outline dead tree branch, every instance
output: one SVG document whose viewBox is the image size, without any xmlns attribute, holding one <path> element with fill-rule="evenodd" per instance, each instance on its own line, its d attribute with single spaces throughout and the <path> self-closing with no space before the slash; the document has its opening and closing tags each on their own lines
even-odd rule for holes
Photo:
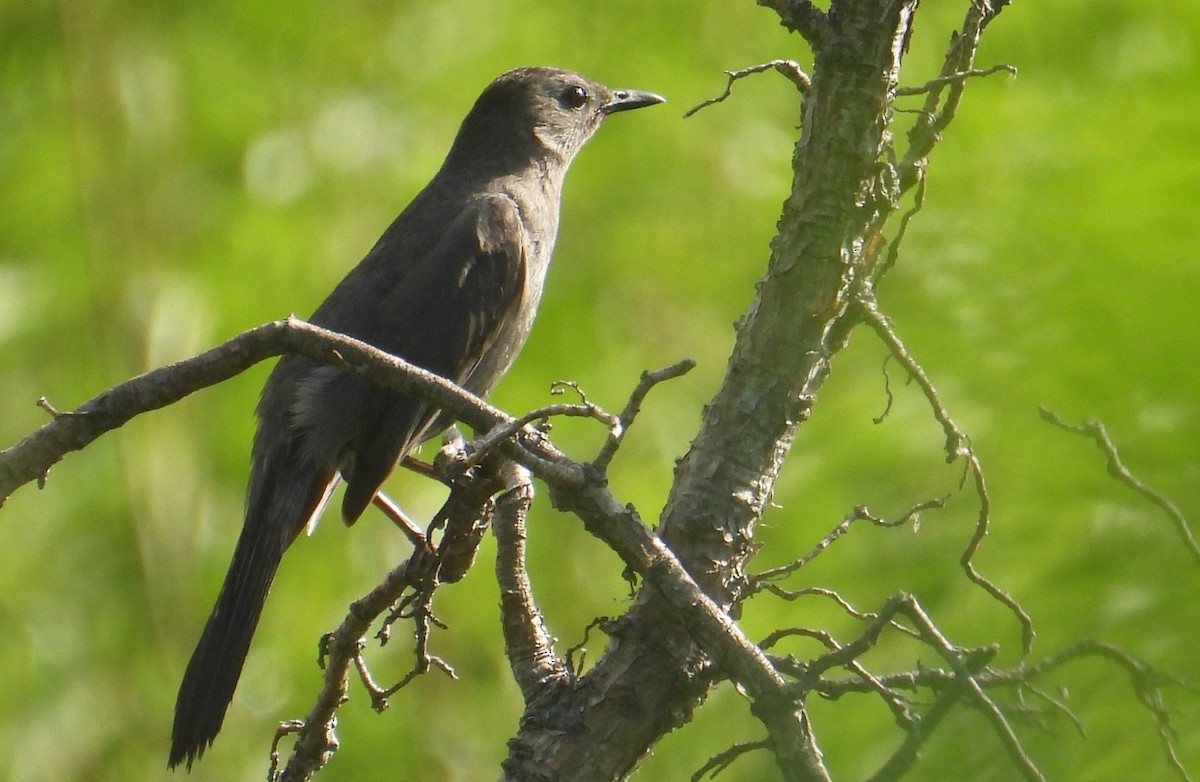
<svg viewBox="0 0 1200 782">
<path fill-rule="evenodd" d="M 1129 487 L 1159 508 L 1171 519 L 1181 540 L 1198 564 L 1200 564 L 1200 548 L 1191 530 L 1189 522 L 1178 506 L 1167 496 L 1150 487 L 1131 472 L 1124 463 L 1103 422 L 1096 419 L 1090 419 L 1079 425 L 1072 425 L 1044 406 L 1038 409 L 1044 420 L 1062 429 L 1093 440 L 1105 458 L 1107 471 L 1110 476 Z"/>
<path fill-rule="evenodd" d="M 731 95 L 733 86 L 735 82 L 750 75 L 773 69 L 787 78 L 793 83 L 801 94 L 807 93 L 811 86 L 811 79 L 796 61 L 785 59 L 778 59 L 768 62 L 733 71 L 725 71 L 728 78 L 725 88 L 721 94 L 713 98 L 707 99 L 689 109 L 684 113 L 683 118 L 688 118 L 704 108 L 723 102 Z"/>
<path fill-rule="evenodd" d="M 314 704 L 304 719 L 282 723 L 274 745 L 285 734 L 299 735 L 286 767 L 276 774 L 273 760 L 271 778 L 280 782 L 299 782 L 309 779 L 327 763 L 339 746 L 335 733 L 337 709 L 349 699 L 349 670 L 353 666 L 378 712 L 387 708 L 389 697 L 423 673 L 435 668 L 453 676 L 453 668 L 427 650 L 432 618 L 431 603 L 439 585 L 458 581 L 470 566 L 490 516 L 490 497 L 504 486 L 495 473 L 451 476 L 452 492 L 434 520 L 446 529 L 435 550 L 420 549 L 390 572 L 380 584 L 352 604 L 339 628 L 321 638 L 319 662 L 326 673 Z M 363 656 L 368 628 L 384 614 L 388 614 L 377 637 L 386 644 L 392 622 L 406 616 L 414 621 L 415 659 L 414 667 L 396 684 L 384 688 L 374 682 Z"/>
<path fill-rule="evenodd" d="M 369 380 L 399 390 L 423 395 L 470 425 L 485 430 L 512 418 L 440 377 L 357 340 L 322 329 L 291 317 L 253 328 L 197 356 L 140 375 L 111 388 L 68 413 L 55 411 L 43 399 L 38 402 L 52 412 L 52 420 L 13 446 L 0 452 L 0 505 L 20 486 L 33 480 L 43 484 L 51 467 L 69 452 L 80 450 L 102 435 L 120 427 L 138 415 L 170 405 L 195 392 L 230 379 L 258 362 L 290 352 L 358 372 Z"/>
</svg>

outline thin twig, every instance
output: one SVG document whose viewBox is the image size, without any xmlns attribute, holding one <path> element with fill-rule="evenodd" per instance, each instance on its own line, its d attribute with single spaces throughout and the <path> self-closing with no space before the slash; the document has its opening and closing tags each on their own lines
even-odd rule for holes
<svg viewBox="0 0 1200 782">
<path fill-rule="evenodd" d="M 907 700 L 892 689 L 886 686 L 873 674 L 868 671 L 857 658 L 851 657 L 844 661 L 843 666 L 862 680 L 870 690 L 876 693 L 892 712 L 897 724 L 907 729 L 917 721 L 917 717 L 909 707 Z M 760 645 L 766 650 L 784 638 L 795 635 L 814 638 L 820 642 L 831 652 L 840 652 L 843 647 L 828 631 L 803 628 L 785 628 L 771 633 Z M 793 659 L 773 656 L 772 660 L 780 670 L 792 672 L 803 683 L 794 689 L 798 698 L 808 693 L 810 666 L 796 663 Z M 889 618 L 885 623 L 921 640 L 920 635 Z M 870 619 L 878 619 L 877 615 L 869 614 Z"/>
<path fill-rule="evenodd" d="M 913 619 L 926 637 L 926 641 L 940 651 L 956 672 L 958 682 L 964 686 L 967 698 L 986 717 L 1005 746 L 1011 759 L 1025 778 L 1034 782 L 1045 782 L 1044 776 L 1029 757 L 1015 732 L 1000 708 L 975 679 L 975 672 L 968 667 L 963 654 L 946 639 L 915 600 L 911 600 L 905 605 L 907 615 Z"/>
<path fill-rule="evenodd" d="M 641 406 L 649 392 L 660 383 L 683 376 L 694 368 L 696 364 L 692 359 L 685 359 L 672 365 L 655 370 L 644 371 L 624 408 L 618 417 L 616 426 L 610 426 L 608 438 L 596 458 L 592 462 L 592 466 L 604 473 L 622 444 L 626 434 L 640 410 Z"/>
<path fill-rule="evenodd" d="M 774 583 L 767 583 L 761 588 L 783 599 L 791 601 L 804 596 L 814 595 L 828 598 L 850 616 L 861 621 L 875 621 L 878 617 L 877 613 L 859 611 L 835 590 L 821 587 L 808 587 L 795 590 L 787 590 Z M 893 628 L 915 638 L 919 638 L 918 633 L 896 621 L 889 622 Z M 766 649 L 766 640 L 762 644 Z"/>
<path fill-rule="evenodd" d="M 875 774 L 868 778 L 867 782 L 896 782 L 906 775 L 919 756 L 921 748 L 944 718 L 961 698 L 963 688 L 959 686 L 952 686 L 942 690 L 934 702 L 907 731 L 904 741 Z"/>
<path fill-rule="evenodd" d="M 1170 713 L 1164 703 L 1161 684 L 1167 682 L 1195 691 L 1196 687 L 1175 677 L 1162 673 L 1143 661 L 1109 644 L 1089 640 L 1076 643 L 1036 664 L 1023 665 L 1019 669 L 1022 679 L 1032 678 L 1059 667 L 1071 661 L 1086 657 L 1099 657 L 1115 663 L 1126 672 L 1137 698 L 1152 716 L 1155 721 L 1163 751 L 1168 763 L 1181 782 L 1192 782 L 1192 778 L 1178 756 L 1176 732 L 1171 721 Z"/>
<path fill-rule="evenodd" d="M 923 165 L 918 165 L 916 169 L 917 179 L 913 205 L 902 215 L 896 235 L 889 244 L 887 254 L 883 262 L 877 265 L 869 277 L 869 283 L 873 287 L 893 268 L 898 259 L 900 246 L 907 233 L 911 220 L 924 208 L 927 188 Z"/>
<path fill-rule="evenodd" d="M 740 757 L 753 751 L 770 749 L 770 742 L 765 740 L 737 743 L 720 753 L 709 758 L 691 777 L 691 782 L 699 782 L 708 773 L 710 779 L 714 779 Z"/>
<path fill-rule="evenodd" d="M 1023 654 L 1030 655 L 1035 635 L 1032 619 L 1022 606 L 1008 593 L 979 572 L 973 560 L 989 530 L 991 521 L 991 502 L 985 474 L 981 462 L 971 446 L 969 437 L 953 420 L 938 391 L 921 364 L 913 357 L 894 329 L 890 321 L 879 309 L 873 298 L 864 289 L 856 299 L 862 317 L 922 391 L 936 420 L 941 424 L 945 438 L 944 448 L 948 463 L 960 458 L 965 462 L 965 476 L 972 479 L 979 502 L 979 509 L 973 534 L 960 557 L 960 565 L 969 580 L 982 588 L 1010 610 L 1020 623 Z"/>
<path fill-rule="evenodd" d="M 834 529 L 818 542 L 811 551 L 802 557 L 788 564 L 765 570 L 751 577 L 750 592 L 761 590 L 765 582 L 782 578 L 802 568 L 830 547 L 835 541 L 848 532 L 854 522 L 862 520 L 871 522 L 874 526 L 890 528 L 904 525 L 911 520 L 915 526 L 919 524 L 920 513 L 927 509 L 944 507 L 947 497 L 930 499 L 917 503 L 896 519 L 890 521 L 873 514 L 867 506 L 863 505 L 856 506 Z"/>
<path fill-rule="evenodd" d="M 1026 690 L 1047 703 L 1057 712 L 1066 717 L 1072 724 L 1081 738 L 1089 738 L 1086 729 L 1081 719 L 1063 700 L 1052 695 L 1041 688 L 1029 683 L 1022 685 L 1022 690 Z"/>
<path fill-rule="evenodd" d="M 885 356 L 880 368 L 883 375 L 884 383 L 884 390 L 886 401 L 883 411 L 872 419 L 873 423 L 877 425 L 882 424 L 890 414 L 895 400 L 894 393 L 891 386 L 891 380 L 890 375 L 887 370 L 888 363 L 892 360 L 892 356 L 889 354 Z"/>
<path fill-rule="evenodd" d="M 748 76 L 773 69 L 788 78 L 797 88 L 801 94 L 806 94 L 811 86 L 811 79 L 803 70 L 798 62 L 788 59 L 778 59 L 763 63 L 734 71 L 724 71 L 728 78 L 727 83 L 722 93 L 716 97 L 708 99 L 687 110 L 682 117 L 686 119 L 706 107 L 720 103 L 730 97 L 734 83 L 739 80 Z"/>
<path fill-rule="evenodd" d="M 577 676 L 581 673 L 586 661 L 588 643 L 591 631 L 596 628 L 605 631 L 605 626 L 612 622 L 611 617 L 601 616 L 594 618 L 585 626 L 581 640 L 576 644 L 567 649 L 564 658 L 568 669 L 572 674 Z"/>
<path fill-rule="evenodd" d="M 945 55 L 940 77 L 929 82 L 922 89 L 926 96 L 917 120 L 907 134 L 909 145 L 903 159 L 897 166 L 901 192 L 905 191 L 920 179 L 929 154 L 940 139 L 942 133 L 955 117 L 968 80 L 959 75 L 972 73 L 981 36 L 989 23 L 1009 4 L 1011 0 L 973 0 L 969 6 L 960 31 L 956 33 Z"/>
<path fill-rule="evenodd" d="M 1092 439 L 1105 457 L 1107 471 L 1110 476 L 1131 488 L 1162 510 L 1174 523 L 1177 533 L 1196 561 L 1200 565 L 1200 548 L 1191 530 L 1188 520 L 1176 504 L 1164 494 L 1150 487 L 1131 472 L 1125 465 L 1103 422 L 1097 419 L 1090 419 L 1079 425 L 1070 424 L 1055 413 L 1044 407 L 1039 407 L 1039 413 L 1044 420 L 1064 430 Z"/>
<path fill-rule="evenodd" d="M 589 403 L 576 404 L 566 403 L 557 403 L 536 408 L 517 418 L 500 423 L 472 442 L 470 455 L 461 463 L 461 469 L 465 471 L 477 465 L 500 444 L 517 434 L 534 422 L 544 422 L 553 417 L 574 417 L 591 418 L 611 427 L 616 417 Z"/>
<path fill-rule="evenodd" d="M 928 93 L 936 88 L 976 77 L 983 77 L 1004 71 L 1014 78 L 1018 75 L 1017 67 L 1009 64 L 998 64 L 984 69 L 971 69 L 943 75 L 929 81 L 922 85 L 914 87 L 898 87 L 894 93 L 898 96 L 910 96 Z"/>
</svg>

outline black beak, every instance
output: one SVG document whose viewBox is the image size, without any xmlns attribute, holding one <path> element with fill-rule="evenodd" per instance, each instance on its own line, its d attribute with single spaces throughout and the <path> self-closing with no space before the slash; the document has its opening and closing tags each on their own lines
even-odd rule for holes
<svg viewBox="0 0 1200 782">
<path fill-rule="evenodd" d="M 619 89 L 612 91 L 611 99 L 599 110 L 605 115 L 617 112 L 640 108 L 665 102 L 666 99 L 659 95 L 653 93 L 635 90 Z"/>
</svg>

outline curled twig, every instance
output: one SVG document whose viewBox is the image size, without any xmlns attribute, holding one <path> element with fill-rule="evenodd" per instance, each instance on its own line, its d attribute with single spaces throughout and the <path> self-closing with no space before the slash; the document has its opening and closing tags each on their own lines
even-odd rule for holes
<svg viewBox="0 0 1200 782">
<path fill-rule="evenodd" d="M 770 742 L 766 740 L 737 743 L 720 753 L 709 758 L 691 777 L 692 782 L 699 782 L 707 773 L 710 779 L 714 779 L 740 757 L 753 751 L 771 749 Z"/>
<path fill-rule="evenodd" d="M 617 417 L 590 401 L 583 389 L 577 381 L 567 380 L 559 380 L 551 383 L 550 392 L 551 396 L 563 396 L 569 388 L 580 397 L 580 405 L 590 411 L 590 416 L 612 428 L 619 428 L 620 424 Z"/>
<path fill-rule="evenodd" d="M 604 632 L 606 625 L 612 622 L 611 617 L 600 616 L 594 618 L 585 626 L 581 640 L 576 644 L 568 648 L 564 658 L 568 669 L 572 674 L 577 675 L 582 671 L 586 660 L 587 646 L 592 629 L 599 629 Z"/>
<path fill-rule="evenodd" d="M 886 400 L 884 408 L 879 415 L 872 419 L 873 423 L 877 425 L 882 424 L 890 414 L 895 400 L 895 396 L 891 386 L 891 380 L 890 375 L 887 370 L 888 363 L 892 360 L 892 356 L 889 354 L 885 356 L 880 368 L 884 381 L 884 391 Z"/>
</svg>

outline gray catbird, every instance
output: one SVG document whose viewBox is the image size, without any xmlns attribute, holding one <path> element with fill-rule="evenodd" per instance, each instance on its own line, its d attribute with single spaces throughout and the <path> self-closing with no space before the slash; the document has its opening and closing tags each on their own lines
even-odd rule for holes
<svg viewBox="0 0 1200 782">
<path fill-rule="evenodd" d="M 482 395 L 491 390 L 521 349 L 532 327 L 557 231 L 563 178 L 572 159 L 608 114 L 663 102 L 661 96 L 633 90 L 611 90 L 570 71 L 536 66 L 503 73 L 484 90 L 463 122 L 441 169 L 313 315 L 312 323 L 359 338 Z M 361 515 L 395 465 L 414 447 L 442 431 L 451 422 L 423 400 L 367 383 L 362 378 L 296 355 L 283 356 L 266 382 L 257 411 L 259 424 L 253 447 L 245 520 L 223 588 L 184 675 L 177 700 L 169 765 L 192 764 L 214 740 L 232 697 L 267 594 L 283 554 L 300 532 L 316 521 L 339 478 L 346 482 L 341 514 L 348 525 Z"/>
</svg>

